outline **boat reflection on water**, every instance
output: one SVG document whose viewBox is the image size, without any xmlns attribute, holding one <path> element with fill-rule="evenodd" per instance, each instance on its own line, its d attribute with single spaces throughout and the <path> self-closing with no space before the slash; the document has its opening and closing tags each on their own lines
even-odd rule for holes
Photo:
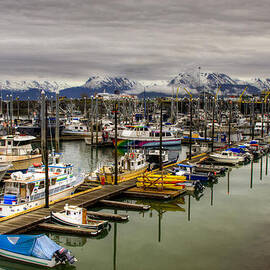
<svg viewBox="0 0 270 270">
<path fill-rule="evenodd" d="M 54 241 L 58 244 L 70 247 L 81 247 L 85 245 L 87 241 L 87 237 L 83 237 L 68 235 L 52 233 L 47 233 L 48 237 Z"/>
</svg>

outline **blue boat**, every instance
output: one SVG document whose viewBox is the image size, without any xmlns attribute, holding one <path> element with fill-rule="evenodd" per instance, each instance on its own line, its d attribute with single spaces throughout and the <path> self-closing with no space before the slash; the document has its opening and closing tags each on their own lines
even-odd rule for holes
<svg viewBox="0 0 270 270">
<path fill-rule="evenodd" d="M 62 247 L 57 244 L 44 234 L 39 235 L 0 235 L 0 255 L 7 258 L 22 262 L 27 263 L 48 267 L 53 267 L 59 264 L 68 262 L 72 264 L 77 260 L 70 253 L 68 250 Z"/>
<path fill-rule="evenodd" d="M 182 175 L 186 176 L 186 179 L 196 181 L 196 180 L 203 181 L 208 181 L 216 179 L 214 173 L 208 172 L 210 173 L 193 173 L 192 170 L 194 167 L 194 166 L 187 164 L 177 164 L 178 168 L 174 168 L 172 172 L 173 174 L 178 175 Z"/>
</svg>

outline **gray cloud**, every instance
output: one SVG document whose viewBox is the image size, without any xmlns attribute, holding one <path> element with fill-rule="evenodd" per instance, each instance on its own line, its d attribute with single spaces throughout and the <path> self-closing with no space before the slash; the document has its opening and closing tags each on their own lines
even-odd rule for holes
<svg viewBox="0 0 270 270">
<path fill-rule="evenodd" d="M 92 74 L 124 75 L 132 79 L 167 79 L 181 71 L 201 66 L 203 70 L 210 70 L 227 73 L 232 76 L 239 77 L 269 76 L 270 38 L 269 2 L 265 0 L 252 1 L 248 0 L 206 0 L 202 1 L 190 0 L 82 0 L 9 0 L 0 2 L 0 56 L 1 62 L 0 69 L 1 79 L 30 79 L 47 78 L 71 81 L 84 81 Z"/>
</svg>

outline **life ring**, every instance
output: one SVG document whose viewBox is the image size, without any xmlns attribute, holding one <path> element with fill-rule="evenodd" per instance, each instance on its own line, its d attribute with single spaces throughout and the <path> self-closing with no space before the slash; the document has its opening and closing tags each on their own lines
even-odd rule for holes
<svg viewBox="0 0 270 270">
<path fill-rule="evenodd" d="M 131 152 L 133 153 L 130 153 L 130 158 L 134 159 L 135 157 L 135 153 Z"/>
</svg>

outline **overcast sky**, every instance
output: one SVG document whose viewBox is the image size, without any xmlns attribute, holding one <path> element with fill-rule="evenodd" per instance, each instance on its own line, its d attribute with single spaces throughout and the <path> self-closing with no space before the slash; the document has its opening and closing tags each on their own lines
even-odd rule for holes
<svg viewBox="0 0 270 270">
<path fill-rule="evenodd" d="M 246 78 L 253 77 L 269 77 L 270 53 L 270 4 L 269 0 L 149 0 L 5 0 L 0 0 L 0 80 L 42 79 L 58 80 L 70 82 L 85 82 L 88 77 L 96 74 L 118 76 L 125 76 L 131 79 L 147 80 L 168 79 L 183 71 L 197 70 L 200 65 L 202 71 L 213 71 L 222 72 L 234 77 Z"/>
</svg>

